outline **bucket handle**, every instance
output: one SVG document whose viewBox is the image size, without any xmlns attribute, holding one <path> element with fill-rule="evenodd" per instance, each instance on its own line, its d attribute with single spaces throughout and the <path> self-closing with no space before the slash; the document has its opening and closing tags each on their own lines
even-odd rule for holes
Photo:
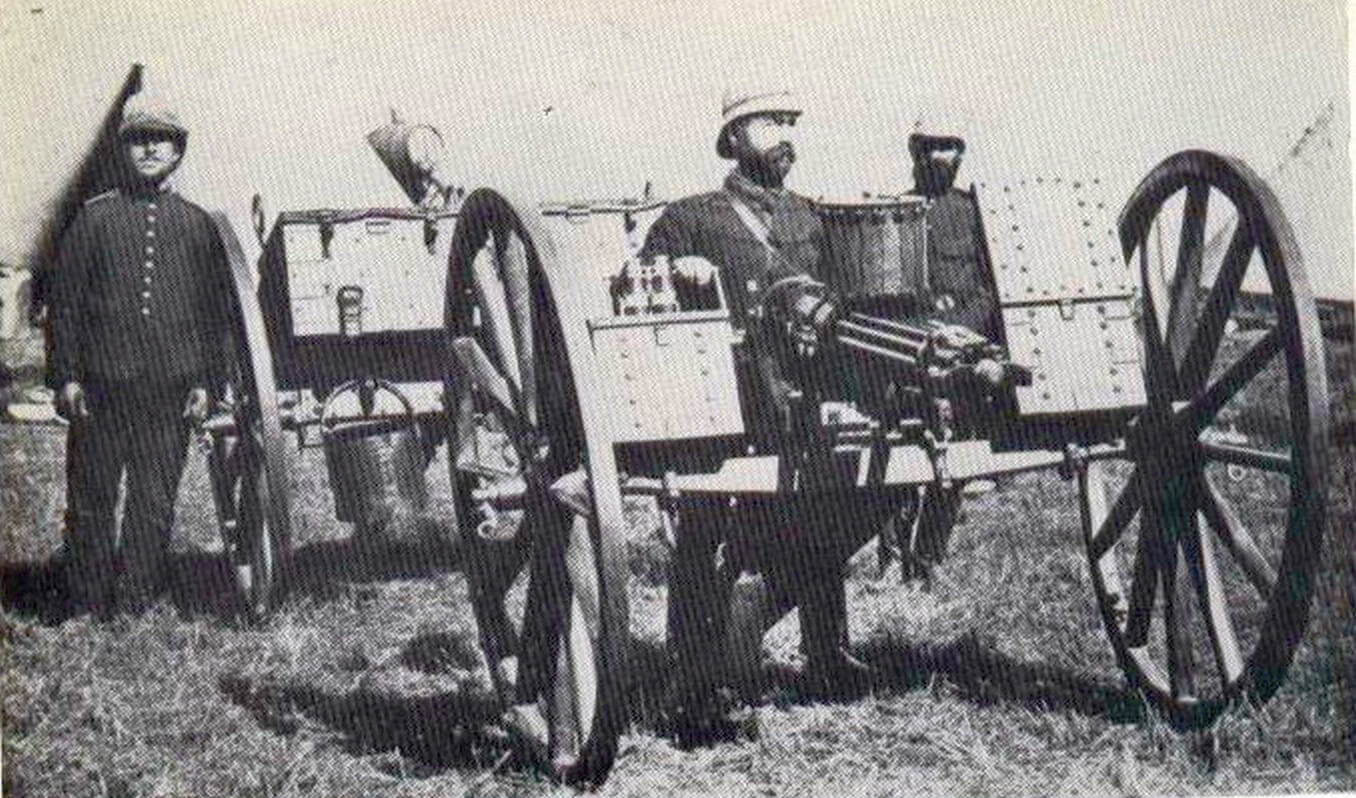
<svg viewBox="0 0 1356 798">
<path fill-rule="evenodd" d="M 353 379 L 340 385 L 330 392 L 323 403 L 319 422 L 322 434 L 328 434 L 332 428 L 327 422 L 335 399 L 342 394 L 351 391 L 356 393 L 367 379 Z M 417 416 L 412 403 L 408 398 L 395 384 L 380 378 L 373 378 L 369 381 L 376 385 L 377 389 L 382 390 L 395 396 L 402 405 L 412 425 L 418 434 Z M 370 421 L 383 420 L 374 418 Z"/>
</svg>

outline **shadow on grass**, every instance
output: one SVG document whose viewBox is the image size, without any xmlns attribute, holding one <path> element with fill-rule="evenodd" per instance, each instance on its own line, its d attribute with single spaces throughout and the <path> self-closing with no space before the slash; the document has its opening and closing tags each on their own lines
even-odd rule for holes
<svg viewBox="0 0 1356 798">
<path fill-rule="evenodd" d="M 0 602 L 7 611 L 34 618 L 45 624 L 52 625 L 59 624 L 72 614 L 65 580 L 63 563 L 55 559 L 44 561 L 23 561 L 0 564 Z"/>
<path fill-rule="evenodd" d="M 293 552 L 286 575 L 287 591 L 329 600 L 353 585 L 404 579 L 426 578 L 458 569 L 460 562 L 458 547 L 431 534 L 414 539 L 389 541 L 365 541 L 349 538 L 312 543 Z"/>
<path fill-rule="evenodd" d="M 65 559 L 58 555 L 43 561 L 19 561 L 0 565 L 0 601 L 6 610 L 34 618 L 47 625 L 57 625 L 79 613 L 67 581 Z M 209 615 L 225 619 L 233 619 L 237 611 L 229 568 L 220 555 L 198 551 L 174 553 L 170 559 L 170 579 L 167 596 L 181 614 L 186 616 Z"/>
<path fill-rule="evenodd" d="M 459 562 L 455 547 L 441 543 L 423 541 L 382 545 L 362 544 L 347 539 L 310 544 L 293 552 L 284 575 L 284 590 L 309 595 L 326 601 L 340 595 L 353 584 L 428 577 L 454 569 Z M 231 568 L 222 553 L 195 550 L 171 554 L 169 598 L 182 616 L 206 616 L 235 621 L 240 612 Z M 66 581 L 64 559 L 59 555 L 44 561 L 21 561 L 0 564 L 0 600 L 7 611 L 35 618 L 44 624 L 56 625 L 78 613 Z"/>
<path fill-rule="evenodd" d="M 940 645 L 892 639 L 871 640 L 857 647 L 856 655 L 877 670 L 877 685 L 884 688 L 905 691 L 926 687 L 935 676 L 945 677 L 963 697 L 978 704 L 1015 703 L 1037 709 L 1068 710 L 1121 723 L 1136 722 L 1144 718 L 1145 705 L 1138 694 L 1117 683 L 1069 668 L 1038 662 L 1021 661 L 1001 652 L 973 632 Z"/>
<path fill-rule="evenodd" d="M 346 692 L 329 692 L 314 685 L 298 682 L 251 681 L 239 676 L 225 676 L 218 685 L 228 699 L 248 710 L 262 727 L 287 736 L 299 731 L 306 719 L 322 724 L 344 735 L 340 745 L 354 755 L 394 752 L 432 771 L 456 767 L 482 769 L 492 764 L 510 748 L 506 735 L 494 731 L 499 714 L 495 699 L 488 691 L 476 690 L 409 696 L 358 689 Z"/>
<path fill-rule="evenodd" d="M 982 706 L 1011 702 L 1038 711 L 1071 711 L 1120 723 L 1133 723 L 1145 719 L 1146 706 L 1139 695 L 1116 682 L 1065 667 L 1017 660 L 982 642 L 978 635 L 968 634 L 943 644 L 885 639 L 870 640 L 854 647 L 854 655 L 874 669 L 870 687 L 875 693 L 899 693 L 928 688 L 939 676 L 955 687 L 961 698 Z M 665 712 L 664 697 L 671 668 L 662 642 L 649 641 L 632 643 L 633 672 L 631 706 L 633 721 L 642 728 L 662 734 Z M 743 686 L 741 693 L 754 704 L 811 704 L 803 689 L 801 672 L 787 664 L 766 664 L 757 681 Z"/>
</svg>

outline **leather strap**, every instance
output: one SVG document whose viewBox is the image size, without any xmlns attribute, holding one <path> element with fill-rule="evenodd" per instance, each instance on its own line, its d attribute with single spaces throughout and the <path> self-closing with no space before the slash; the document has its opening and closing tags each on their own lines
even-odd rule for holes
<svg viewBox="0 0 1356 798">
<path fill-rule="evenodd" d="M 770 228 L 745 200 L 733 192 L 727 190 L 725 193 L 733 209 L 742 222 L 753 235 L 768 251 L 773 257 L 780 257 L 780 254 L 770 242 Z"/>
</svg>

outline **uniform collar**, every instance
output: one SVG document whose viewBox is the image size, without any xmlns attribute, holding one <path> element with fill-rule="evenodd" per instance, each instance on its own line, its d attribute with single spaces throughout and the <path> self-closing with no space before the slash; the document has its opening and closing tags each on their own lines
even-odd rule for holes
<svg viewBox="0 0 1356 798">
<path fill-rule="evenodd" d="M 735 167 L 727 176 L 724 182 L 724 188 L 731 193 L 735 194 L 761 211 L 770 215 L 783 203 L 789 194 L 785 189 L 769 188 L 756 184 Z"/>
<path fill-rule="evenodd" d="M 139 183 L 132 183 L 122 189 L 127 197 L 134 199 L 151 200 L 166 197 L 174 193 L 174 185 L 172 179 L 167 179 L 158 186 L 154 187 Z"/>
</svg>

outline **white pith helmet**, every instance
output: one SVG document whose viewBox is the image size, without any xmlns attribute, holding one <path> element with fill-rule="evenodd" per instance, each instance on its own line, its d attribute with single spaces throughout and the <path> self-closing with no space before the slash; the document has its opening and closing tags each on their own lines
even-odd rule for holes
<svg viewBox="0 0 1356 798">
<path fill-rule="evenodd" d="M 745 117 L 762 113 L 789 113 L 799 115 L 803 113 L 803 109 L 790 91 L 784 88 L 763 85 L 726 90 L 722 100 L 721 116 L 722 120 L 716 144 L 716 151 L 721 158 L 732 158 L 734 154 L 730 151 L 727 133 L 730 124 Z"/>
</svg>

